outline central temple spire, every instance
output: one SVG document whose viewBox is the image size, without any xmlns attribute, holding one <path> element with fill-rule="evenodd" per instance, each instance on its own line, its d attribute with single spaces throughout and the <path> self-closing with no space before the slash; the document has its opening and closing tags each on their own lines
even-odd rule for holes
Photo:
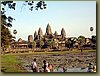
<svg viewBox="0 0 100 76">
<path fill-rule="evenodd" d="M 46 29 L 46 31 L 47 35 L 48 35 L 52 34 L 52 31 L 50 26 L 48 22 Z"/>
</svg>

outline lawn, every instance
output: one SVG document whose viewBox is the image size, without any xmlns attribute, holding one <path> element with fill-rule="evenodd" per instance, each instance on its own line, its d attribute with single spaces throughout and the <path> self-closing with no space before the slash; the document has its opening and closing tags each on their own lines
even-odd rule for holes
<svg viewBox="0 0 100 76">
<path fill-rule="evenodd" d="M 21 66 L 22 63 L 14 56 L 10 55 L 2 55 L 1 58 L 1 72 L 26 72 Z"/>
<path fill-rule="evenodd" d="M 5 55 L 19 55 L 32 54 L 58 54 L 71 53 L 80 53 L 81 51 L 82 50 L 72 50 L 73 51 L 60 51 L 48 52 L 35 52 L 23 53 L 17 53 L 9 54 L 9 53 Z M 82 51 L 83 52 L 96 52 L 96 50 L 83 50 Z"/>
</svg>

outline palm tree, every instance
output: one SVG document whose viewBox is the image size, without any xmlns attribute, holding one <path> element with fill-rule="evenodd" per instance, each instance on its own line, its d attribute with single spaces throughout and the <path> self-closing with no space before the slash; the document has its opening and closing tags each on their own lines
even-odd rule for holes
<svg viewBox="0 0 100 76">
<path fill-rule="evenodd" d="M 92 36 L 93 31 L 93 27 L 90 27 L 91 35 Z"/>
<path fill-rule="evenodd" d="M 13 34 L 17 35 L 15 34 L 17 34 L 17 30 L 13 30 Z"/>
<path fill-rule="evenodd" d="M 17 30 L 13 30 L 13 34 L 17 34 Z"/>
</svg>

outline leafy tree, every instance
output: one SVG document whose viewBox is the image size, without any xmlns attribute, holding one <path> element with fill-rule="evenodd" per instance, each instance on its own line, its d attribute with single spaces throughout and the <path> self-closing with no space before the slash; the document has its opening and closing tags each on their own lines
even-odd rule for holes
<svg viewBox="0 0 100 76">
<path fill-rule="evenodd" d="M 80 42 L 85 43 L 85 37 L 83 36 L 79 36 L 78 38 L 79 44 Z"/>
<path fill-rule="evenodd" d="M 9 30 L 10 27 L 12 27 L 11 23 L 13 19 L 9 16 L 10 17 L 6 17 L 5 14 L 1 14 L 1 45 L 3 50 L 7 50 L 5 49 L 8 48 L 10 44 L 10 42 L 14 41 L 14 39 L 15 37 L 11 35 L 11 32 Z M 8 20 L 8 24 L 7 21 L 6 20 Z"/>
<path fill-rule="evenodd" d="M 36 5 L 34 7 L 34 3 L 36 2 L 32 1 L 23 1 L 25 6 L 27 6 L 25 5 L 29 6 L 29 10 L 33 11 L 33 9 L 38 10 L 39 9 L 44 10 L 42 9 L 46 9 L 47 4 L 43 1 L 37 1 Z M 16 10 L 14 9 L 16 9 L 15 6 L 16 8 L 16 3 L 13 1 L 1 1 L 1 4 L 8 7 L 8 8 Z M 3 7 L 3 9 L 4 9 L 4 8 Z"/>
<path fill-rule="evenodd" d="M 83 36 L 79 36 L 78 39 L 79 47 L 81 50 L 82 52 L 82 47 L 85 43 L 85 37 Z"/>
<path fill-rule="evenodd" d="M 70 39 L 72 38 L 69 38 L 65 45 L 66 45 L 67 48 L 71 49 L 73 46 L 73 40 Z"/>
<path fill-rule="evenodd" d="M 47 44 L 51 47 L 49 48 L 53 48 L 57 46 L 56 45 L 55 41 L 51 40 L 48 40 Z"/>
<path fill-rule="evenodd" d="M 1 25 L 1 45 L 3 49 L 3 50 L 7 48 L 9 44 L 9 41 L 11 37 L 10 32 L 11 31 L 7 30 L 9 29 Z"/>
<path fill-rule="evenodd" d="M 41 47 L 45 44 L 44 43 L 40 38 L 37 42 L 37 47 L 43 48 Z"/>
<path fill-rule="evenodd" d="M 13 34 L 17 34 L 17 30 L 13 30 Z"/>
<path fill-rule="evenodd" d="M 36 42 L 34 40 L 32 43 L 32 48 L 35 48 L 36 46 Z"/>
<path fill-rule="evenodd" d="M 96 44 L 96 36 L 93 35 L 91 40 L 92 42 L 92 43 Z"/>
<path fill-rule="evenodd" d="M 34 49 L 36 46 L 36 42 L 34 40 L 33 42 L 29 42 L 28 45 L 28 47 Z"/>
<path fill-rule="evenodd" d="M 34 49 L 36 46 L 36 42 L 34 41 L 30 42 L 28 42 L 28 47 Z"/>
<path fill-rule="evenodd" d="M 93 31 L 93 27 L 90 27 L 90 31 Z"/>
<path fill-rule="evenodd" d="M 6 50 L 4 49 L 9 47 L 7 46 L 9 46 L 11 41 L 15 41 L 14 40 L 15 37 L 12 36 L 9 30 L 10 27 L 12 27 L 12 21 L 15 20 L 13 17 L 9 16 L 7 16 L 5 12 L 6 12 L 5 7 L 9 7 L 7 8 L 15 10 L 16 8 L 16 2 L 14 1 L 1 1 L 2 8 L 1 9 L 1 45 L 4 50 Z M 43 1 L 38 1 L 36 4 L 36 6 L 34 6 L 34 1 L 25 1 L 26 5 L 29 6 L 29 10 L 31 10 L 32 11 L 35 7 L 35 10 L 42 9 L 40 10 L 46 9 L 47 4 Z M 13 33 L 16 34 L 17 32 L 15 29 Z"/>
<path fill-rule="evenodd" d="M 41 1 L 37 2 L 36 6 L 34 7 L 33 3 L 34 5 L 34 1 L 25 1 L 27 4 L 28 5 L 31 7 L 28 9 L 32 11 L 35 7 L 36 10 L 41 9 L 41 10 L 46 9 L 47 4 L 43 1 Z"/>
</svg>

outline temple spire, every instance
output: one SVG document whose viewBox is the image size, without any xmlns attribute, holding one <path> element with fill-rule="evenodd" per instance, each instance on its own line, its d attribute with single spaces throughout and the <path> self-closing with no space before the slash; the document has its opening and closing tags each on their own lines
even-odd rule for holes
<svg viewBox="0 0 100 76">
<path fill-rule="evenodd" d="M 46 31 L 47 35 L 53 34 L 52 33 L 51 27 L 48 22 L 46 29 Z"/>
</svg>

